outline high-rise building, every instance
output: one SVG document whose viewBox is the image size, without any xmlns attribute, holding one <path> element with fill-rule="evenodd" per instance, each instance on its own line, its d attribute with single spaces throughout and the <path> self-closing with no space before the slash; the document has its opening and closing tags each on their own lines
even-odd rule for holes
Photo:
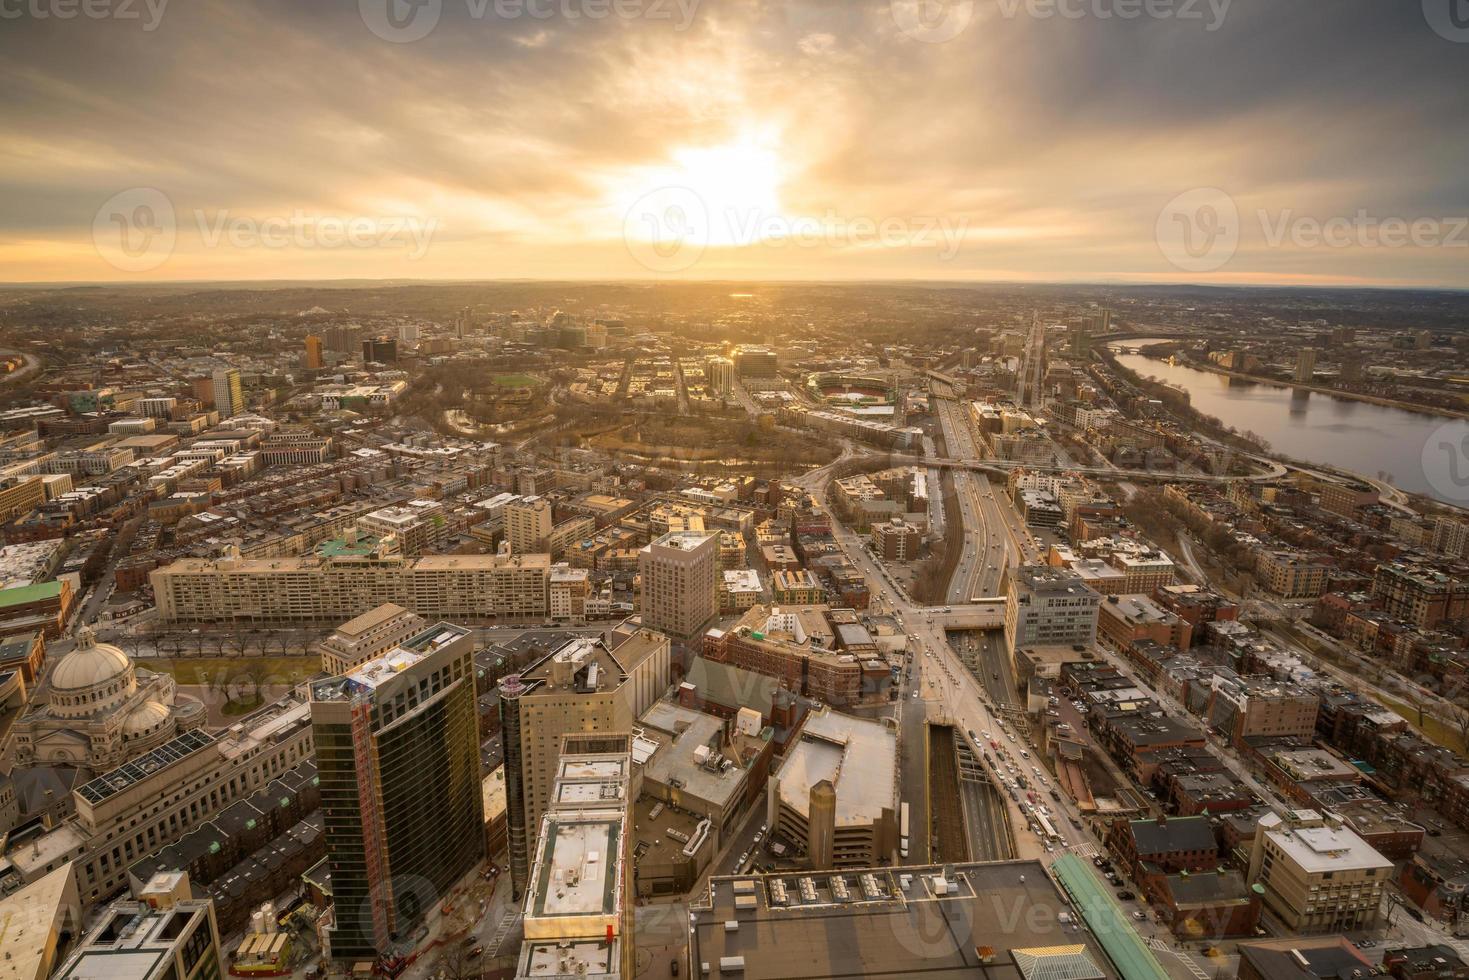
<svg viewBox="0 0 1469 980">
<path fill-rule="evenodd" d="M 311 683 L 310 699 L 335 913 L 329 937 L 332 959 L 370 960 L 394 952 L 395 940 L 411 935 L 432 907 L 484 858 L 485 840 L 481 790 L 472 633 L 460 627 L 439 622 L 390 652 L 342 676 Z"/>
<path fill-rule="evenodd" d="M 211 899 L 193 899 L 187 873 L 160 874 L 145 885 L 137 900 L 120 900 L 111 904 L 95 921 L 92 928 L 53 976 L 59 980 L 94 980 L 101 977 L 125 977 L 129 980 L 216 980 L 225 975 L 218 928 Z"/>
<path fill-rule="evenodd" d="M 239 371 L 234 369 L 219 369 L 212 373 L 212 392 L 214 404 L 222 419 L 243 413 L 245 406 L 242 385 Z"/>
<path fill-rule="evenodd" d="M 732 395 L 735 383 L 736 374 L 734 361 L 727 357 L 717 356 L 709 358 L 706 364 L 706 371 L 712 393 L 717 396 L 727 396 Z"/>
<path fill-rule="evenodd" d="M 312 334 L 305 337 L 305 367 L 309 370 L 318 370 L 324 368 L 323 342 L 320 336 Z"/>
<path fill-rule="evenodd" d="M 362 340 L 362 358 L 365 363 L 397 364 L 397 339 L 390 336 L 379 336 Z"/>
<path fill-rule="evenodd" d="M 1294 380 L 1300 383 L 1309 383 L 1313 380 L 1317 353 L 1314 348 L 1303 348 L 1298 351 L 1294 375 Z"/>
<path fill-rule="evenodd" d="M 512 554 L 526 554 L 544 551 L 553 526 L 551 504 L 547 499 L 537 496 L 531 496 L 508 502 L 505 506 L 504 515 L 506 532 L 505 537 Z"/>
<path fill-rule="evenodd" d="M 773 378 L 777 376 L 778 358 L 774 352 L 766 348 L 750 346 L 740 346 L 735 349 L 732 359 L 738 376 L 742 378 L 750 377 Z"/>
<path fill-rule="evenodd" d="M 608 641 L 584 636 L 569 641 L 519 674 L 507 676 L 500 681 L 500 703 L 506 776 L 506 794 L 512 894 L 517 899 L 523 894 L 541 817 L 551 803 L 555 768 L 563 736 L 572 733 L 602 733 L 630 731 L 637 718 L 657 700 L 668 685 L 671 647 L 667 637 L 648 629 L 618 629 Z"/>
<path fill-rule="evenodd" d="M 644 625 L 680 638 L 695 637 L 718 612 L 720 578 L 718 536 L 714 534 L 684 531 L 666 533 L 642 549 L 639 562 L 641 581 L 641 609 Z"/>
<path fill-rule="evenodd" d="M 544 815 L 524 907 L 523 938 L 516 978 L 584 977 L 631 978 L 635 972 L 632 845 L 636 836 L 629 813 L 633 765 L 631 733 L 573 734 L 565 736 L 555 765 L 553 802 Z"/>
</svg>

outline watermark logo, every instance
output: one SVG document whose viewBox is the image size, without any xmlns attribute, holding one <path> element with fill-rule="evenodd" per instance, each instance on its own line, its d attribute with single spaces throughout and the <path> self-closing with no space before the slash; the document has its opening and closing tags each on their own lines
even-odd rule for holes
<svg viewBox="0 0 1469 980">
<path fill-rule="evenodd" d="M 170 0 L 0 0 L 0 21 L 25 19 L 69 21 L 79 17 L 89 20 L 112 20 L 139 24 L 144 32 L 152 32 L 160 26 Z"/>
<path fill-rule="evenodd" d="M 101 206 L 94 216 L 93 243 L 101 258 L 122 272 L 139 273 L 157 269 L 175 253 L 181 228 L 192 231 L 203 248 L 328 250 L 344 248 L 401 250 L 410 261 L 425 257 L 439 226 L 438 219 L 413 216 L 343 216 L 295 210 L 278 215 L 236 215 L 227 209 L 178 211 L 169 196 L 157 188 L 141 187 L 120 191 Z"/>
<path fill-rule="evenodd" d="M 103 259 L 120 271 L 135 273 L 149 271 L 163 264 L 173 253 L 177 239 L 177 222 L 175 208 L 170 198 L 163 191 L 149 187 L 140 187 L 122 191 L 107 200 L 95 213 L 93 227 L 94 246 Z"/>
<path fill-rule="evenodd" d="M 1440 425 L 1428 436 L 1421 454 L 1422 471 L 1427 482 L 1442 498 L 1450 502 L 1469 503 L 1469 421 L 1453 420 Z"/>
<path fill-rule="evenodd" d="M 1239 243 L 1240 225 L 1238 209 L 1231 196 L 1216 188 L 1197 188 L 1178 195 L 1168 202 L 1160 212 L 1155 225 L 1155 238 L 1164 257 L 1177 268 L 1190 272 L 1209 272 L 1223 267 L 1234 255 Z"/>
<path fill-rule="evenodd" d="M 1469 0 L 1422 0 L 1423 13 L 1428 24 L 1435 33 L 1447 40 L 1458 43 L 1469 43 Z"/>
<path fill-rule="evenodd" d="M 975 0 L 890 0 L 889 8 L 891 16 L 901 32 L 911 38 L 926 43 L 944 43 L 957 37 L 966 30 L 974 18 Z"/>
<path fill-rule="evenodd" d="M 623 232 L 624 242 L 635 260 L 650 271 L 667 274 L 687 270 L 700 260 L 709 239 L 710 217 L 707 208 L 699 195 L 687 187 L 674 186 L 655 189 L 639 197 L 625 214 Z"/>
<path fill-rule="evenodd" d="M 676 31 L 686 30 L 693 22 L 700 0 L 464 0 L 465 14 L 471 21 L 513 21 L 525 19 L 540 22 L 622 19 L 673 22 Z M 436 29 L 444 12 L 444 0 L 358 0 L 360 18 L 370 32 L 381 39 L 393 43 L 409 43 L 424 39 Z"/>
<path fill-rule="evenodd" d="M 371 33 L 383 40 L 392 43 L 410 43 L 427 37 L 437 25 L 442 14 L 443 0 L 358 0 L 359 12 L 362 21 Z"/>
<path fill-rule="evenodd" d="M 674 186 L 651 191 L 639 198 L 624 216 L 623 238 L 633 258 L 650 271 L 665 273 L 684 271 L 699 261 L 709 247 L 738 248 L 757 245 L 768 248 L 804 248 L 836 251 L 912 248 L 936 251 L 940 261 L 950 261 L 959 253 L 968 230 L 968 219 L 946 216 L 875 217 L 842 215 L 830 210 L 821 215 L 788 216 L 760 208 L 732 207 L 712 211 L 700 195 L 686 187 Z"/>
</svg>

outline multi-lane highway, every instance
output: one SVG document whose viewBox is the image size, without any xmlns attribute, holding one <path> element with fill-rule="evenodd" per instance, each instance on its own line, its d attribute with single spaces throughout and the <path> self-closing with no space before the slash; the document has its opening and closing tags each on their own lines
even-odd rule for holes
<svg viewBox="0 0 1469 980">
<path fill-rule="evenodd" d="M 1006 569 L 1021 559 L 1036 560 L 1035 546 L 1009 504 L 1000 502 L 987 476 L 964 469 L 953 469 L 952 474 L 958 505 L 958 516 L 964 531 L 964 546 L 947 594 L 950 602 L 966 602 L 979 597 L 992 597 L 1000 594 Z M 934 398 L 949 457 L 974 458 L 980 456 L 975 435 L 960 403 L 946 398 Z"/>
</svg>

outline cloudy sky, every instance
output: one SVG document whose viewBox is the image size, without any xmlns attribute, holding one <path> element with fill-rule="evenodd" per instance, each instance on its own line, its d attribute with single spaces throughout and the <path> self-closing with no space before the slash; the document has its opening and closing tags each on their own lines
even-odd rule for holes
<svg viewBox="0 0 1469 980">
<path fill-rule="evenodd" d="M 560 0 L 0 0 L 0 281 L 333 278 L 917 278 L 1469 286 L 1469 21 L 1452 19 L 1448 0 Z"/>
</svg>

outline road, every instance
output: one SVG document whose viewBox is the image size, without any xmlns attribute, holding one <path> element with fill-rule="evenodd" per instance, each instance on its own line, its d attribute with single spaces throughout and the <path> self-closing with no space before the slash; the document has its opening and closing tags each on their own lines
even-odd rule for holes
<svg viewBox="0 0 1469 980">
<path fill-rule="evenodd" d="M 959 512 L 949 518 L 958 520 L 963 530 L 963 549 L 947 594 L 949 602 L 967 602 L 979 596 L 991 597 L 999 594 L 1007 567 L 1018 561 L 1019 550 L 1012 539 L 987 476 L 956 468 L 952 473 Z M 951 399 L 935 398 L 934 402 L 943 432 L 948 454 L 969 457 L 978 456 L 977 443 L 970 424 L 959 404 Z"/>
</svg>

